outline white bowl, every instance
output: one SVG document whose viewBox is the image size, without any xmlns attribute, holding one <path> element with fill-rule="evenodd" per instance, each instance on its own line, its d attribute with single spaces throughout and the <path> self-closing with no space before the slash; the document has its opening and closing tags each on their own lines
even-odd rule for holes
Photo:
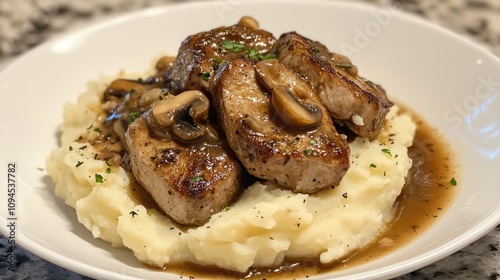
<svg viewBox="0 0 500 280">
<path fill-rule="evenodd" d="M 58 145 L 58 126 L 62 121 L 62 109 L 65 102 L 74 101 L 89 80 L 97 79 L 100 74 L 115 75 L 119 70 L 144 71 L 157 54 L 167 51 L 175 54 L 181 42 L 187 35 L 222 25 L 233 24 L 243 15 L 251 15 L 259 20 L 262 27 L 271 31 L 276 35 L 293 30 L 323 42 L 333 50 L 348 54 L 366 76 L 382 84 L 392 97 L 411 107 L 445 135 L 462 162 L 463 173 L 458 175 L 460 192 L 452 206 L 437 223 L 407 246 L 372 262 L 349 269 L 318 276 L 310 279 L 365 279 L 394 277 L 417 269 L 443 258 L 473 242 L 500 223 L 500 193 L 496 176 L 500 168 L 500 61 L 489 53 L 464 39 L 412 16 L 399 12 L 397 7 L 376 8 L 359 4 L 305 0 L 285 1 L 215 1 L 168 6 L 150 9 L 113 19 L 55 39 L 24 55 L 0 73 L 0 124 L 2 182 L 5 186 L 8 162 L 16 163 L 17 179 L 16 206 L 16 242 L 37 255 L 63 267 L 95 278 L 138 279 L 179 279 L 176 275 L 155 271 L 142 266 L 128 250 L 113 248 L 105 242 L 92 238 L 90 232 L 77 222 L 74 210 L 54 196 L 52 180 L 41 170 L 50 151 Z M 7 192 L 4 187 L 0 195 L 1 232 L 9 237 L 8 223 Z"/>
</svg>

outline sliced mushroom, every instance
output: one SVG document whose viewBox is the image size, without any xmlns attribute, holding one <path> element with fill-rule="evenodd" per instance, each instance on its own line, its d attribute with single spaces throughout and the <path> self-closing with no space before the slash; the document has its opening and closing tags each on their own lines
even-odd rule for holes
<svg viewBox="0 0 500 280">
<path fill-rule="evenodd" d="M 138 97 L 137 105 L 142 108 L 148 107 L 152 106 L 151 105 L 154 101 L 159 99 L 159 98 L 164 92 L 162 89 L 158 88 L 153 88 L 142 94 Z"/>
<path fill-rule="evenodd" d="M 166 71 L 167 69 L 172 68 L 175 61 L 176 57 L 172 56 L 163 56 L 157 61 L 156 66 L 155 65 L 157 71 L 162 72 Z"/>
<path fill-rule="evenodd" d="M 292 71 L 275 59 L 271 59 L 257 63 L 256 68 L 257 76 L 264 85 L 268 89 L 272 92 L 271 102 L 278 116 L 288 126 L 299 129 L 311 129 L 319 125 L 322 119 L 323 115 L 322 111 L 319 106 L 312 101 L 313 89 L 309 84 Z"/>
<path fill-rule="evenodd" d="M 281 120 L 287 125 L 295 128 L 304 129 L 311 128 L 319 124 L 322 118 L 322 111 L 318 106 L 298 100 L 294 94 L 289 89 L 282 85 L 278 85 L 273 88 L 272 99 L 272 104 Z"/>
<path fill-rule="evenodd" d="M 133 91 L 144 91 L 145 89 L 144 85 L 140 82 L 136 80 L 124 79 L 116 79 L 111 83 L 105 91 L 104 95 L 104 99 L 108 101 L 111 96 L 119 97 L 117 98 L 122 98 L 126 95 Z"/>
<path fill-rule="evenodd" d="M 204 124 L 208 118 L 209 112 L 209 100 L 201 91 L 195 90 L 191 90 L 163 100 L 157 103 L 152 109 L 150 115 L 150 122 L 155 128 L 166 129 L 171 128 L 174 135 L 185 141 L 191 141 L 199 138 L 205 135 L 206 128 Z"/>
</svg>

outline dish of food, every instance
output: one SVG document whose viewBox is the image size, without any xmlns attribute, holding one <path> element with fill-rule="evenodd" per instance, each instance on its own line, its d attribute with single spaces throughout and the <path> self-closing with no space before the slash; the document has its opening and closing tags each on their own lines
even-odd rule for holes
<svg viewBox="0 0 500 280">
<path fill-rule="evenodd" d="M 85 82 L 99 78 L 99 72 L 111 77 L 121 71 L 127 71 L 121 75 L 136 79 L 138 74 L 130 74 L 130 72 L 142 72 L 154 56 L 161 53 L 177 55 L 179 44 L 186 36 L 221 26 L 232 25 L 244 15 L 251 14 L 258 18 L 262 27 L 278 36 L 293 30 L 300 34 L 324 43 L 331 50 L 339 50 L 349 55 L 361 73 L 382 84 L 392 98 L 429 120 L 432 126 L 437 127 L 448 139 L 459 132 L 461 136 L 449 140 L 453 150 L 459 148 L 470 151 L 457 159 L 465 166 L 455 169 L 457 162 L 451 162 L 453 171 L 460 170 L 460 174 L 453 174 L 442 181 L 454 186 L 457 180 L 459 183 L 457 196 L 438 219 L 438 223 L 419 233 L 419 236 L 407 245 L 372 261 L 343 269 L 327 270 L 317 277 L 343 276 L 350 278 L 390 277 L 412 270 L 445 256 L 475 240 L 497 224 L 500 219 L 498 205 L 485 193 L 488 181 L 477 181 L 472 184 L 485 186 L 473 188 L 470 185 L 475 180 L 486 180 L 488 175 L 493 176 L 493 171 L 487 172 L 489 166 L 499 165 L 495 143 L 476 141 L 490 147 L 488 167 L 482 169 L 486 171 L 487 176 L 475 177 L 469 172 L 478 166 L 471 167 L 466 162 L 480 162 L 484 159 L 474 146 L 467 146 L 464 136 L 470 136 L 471 118 L 463 117 L 452 105 L 461 101 L 447 91 L 462 92 L 462 102 L 465 108 L 471 108 L 471 97 L 481 101 L 485 96 L 493 97 L 483 112 L 495 112 L 494 69 L 500 64 L 492 56 L 444 31 L 428 25 L 406 15 L 401 15 L 389 7 L 387 10 L 375 10 L 371 7 L 341 3 L 308 2 L 299 1 L 288 4 L 283 11 L 289 14 L 304 9 L 309 18 L 313 18 L 320 9 L 329 15 L 321 19 L 327 21 L 333 32 L 328 34 L 338 34 L 338 40 L 312 26 L 311 20 L 300 24 L 287 17 L 276 19 L 276 15 L 271 16 L 266 11 L 276 9 L 282 2 L 265 3 L 265 2 L 242 3 L 228 10 L 220 10 L 220 6 L 196 3 L 149 10 L 121 18 L 60 38 L 41 47 L 21 59 L 3 72 L 0 77 L 3 84 L 19 92 L 33 92 L 42 90 L 60 98 L 51 98 L 49 103 L 40 101 L 23 103 L 23 109 L 31 108 L 29 112 L 37 112 L 36 108 L 42 104 L 54 109 L 45 120 L 31 113 L 32 117 L 19 121 L 28 123 L 15 124 L 33 128 L 36 138 L 48 140 L 39 142 L 48 150 L 39 153 L 46 157 L 54 147 L 61 146 L 59 162 L 64 162 L 68 166 L 51 166 L 46 169 L 54 177 L 54 170 L 62 170 L 70 166 L 74 169 L 90 168 L 80 176 L 63 179 L 65 186 L 73 180 L 78 182 L 73 189 L 63 190 L 56 184 L 55 192 L 66 199 L 66 203 L 78 209 L 80 206 L 81 213 L 76 218 L 73 211 L 54 196 L 54 185 L 44 171 L 30 179 L 29 175 L 23 177 L 21 171 L 18 173 L 22 181 L 18 189 L 20 201 L 30 201 L 30 205 L 38 205 L 41 211 L 35 214 L 20 206 L 19 217 L 26 221 L 19 225 L 19 243 L 41 256 L 81 273 L 96 277 L 157 277 L 158 273 L 176 280 L 178 276 L 170 271 L 163 272 L 141 265 L 130 251 L 110 247 L 107 243 L 92 238 L 88 231 L 78 223 L 78 220 L 91 230 L 93 235 L 106 240 L 116 246 L 125 244 L 134 251 L 135 256 L 147 264 L 162 267 L 171 256 L 174 261 L 192 261 L 194 258 L 199 264 L 220 266 L 228 270 L 242 272 L 255 264 L 257 266 L 279 265 L 283 257 L 310 257 L 321 253 L 321 258 L 327 264 L 340 257 L 336 255 L 340 246 L 328 247 L 335 239 L 340 242 L 350 240 L 343 248 L 348 248 L 363 238 L 350 239 L 348 229 L 346 238 L 335 232 L 337 236 L 331 239 L 324 237 L 318 238 L 318 231 L 324 236 L 325 230 L 320 227 L 329 225 L 317 223 L 317 230 L 313 226 L 315 217 L 308 214 L 312 207 L 320 207 L 325 204 L 315 200 L 314 194 L 298 194 L 277 187 L 272 184 L 259 184 L 246 189 L 238 200 L 248 204 L 229 203 L 227 201 L 217 206 L 222 220 L 212 219 L 207 223 L 207 217 L 203 221 L 189 220 L 193 216 L 182 212 L 177 221 L 185 224 L 209 225 L 198 230 L 175 227 L 170 222 L 163 223 L 167 218 L 160 212 L 167 212 L 172 218 L 179 213 L 175 211 L 169 213 L 167 205 L 159 209 L 149 205 L 132 204 L 140 200 L 142 195 L 133 194 L 140 198 L 132 199 L 124 203 L 114 203 L 116 193 L 128 194 L 124 181 L 127 176 L 114 176 L 125 172 L 113 164 L 108 157 L 104 161 L 92 147 L 84 147 L 84 142 L 78 144 L 72 141 L 82 135 L 82 128 L 97 134 L 104 129 L 95 122 L 95 115 L 88 114 L 94 106 L 100 107 L 99 91 L 104 92 L 114 79 L 108 79 L 106 83 L 94 83 L 85 89 Z M 442 40 L 442 44 L 456 44 L 463 50 L 460 57 L 470 57 L 477 80 L 468 81 L 471 83 L 458 86 L 455 84 L 441 82 L 430 86 L 420 80 L 435 72 L 413 58 L 394 59 L 394 49 L 386 50 L 387 42 L 391 42 L 391 48 L 408 49 L 408 41 L 398 39 L 407 33 L 401 33 L 400 28 L 407 30 L 418 30 L 423 36 L 431 36 L 435 40 Z M 372 150 L 378 152 L 378 155 L 367 153 L 367 160 L 361 156 L 356 157 L 360 162 L 352 162 L 345 176 L 350 179 L 349 170 L 357 170 L 352 167 L 361 162 L 366 170 L 381 172 L 378 174 L 382 178 L 389 175 L 383 170 L 384 162 L 374 162 L 375 157 L 398 161 L 398 172 L 402 174 L 387 181 L 395 187 L 392 195 L 379 195 L 390 202 L 381 210 L 383 213 L 391 212 L 394 199 L 399 193 L 409 166 L 405 149 L 410 145 L 414 126 L 408 118 L 401 120 L 396 115 L 396 105 L 387 117 L 408 124 L 401 127 L 409 127 L 405 134 L 381 128 L 380 134 L 386 133 L 386 140 L 394 146 L 378 146 Z M 302 237 L 283 236 L 294 231 L 285 227 L 278 230 L 282 233 L 269 231 L 254 240 L 253 248 L 267 248 L 261 244 L 267 244 L 273 253 L 257 250 L 250 264 L 217 260 L 220 248 L 234 246 L 234 240 L 228 237 L 228 229 L 238 238 L 241 233 L 255 231 L 280 219 L 276 215 L 283 216 L 283 220 L 291 221 L 288 225 L 303 225 Z M 182 30 L 163 30 L 167 35 L 160 38 L 140 34 L 129 46 L 133 51 L 123 48 L 131 28 L 145 28 L 150 26 L 172 26 L 176 16 L 180 17 L 183 12 L 195 16 L 210 7 L 213 10 L 212 18 L 206 18 Z M 203 91 L 204 81 L 213 79 L 213 91 L 221 94 L 212 98 L 218 105 L 241 109 L 222 97 L 227 87 L 234 86 L 234 72 L 231 67 L 242 70 L 254 67 L 237 60 L 240 63 L 226 62 L 222 68 L 230 69 L 225 74 L 208 73 L 206 76 L 203 70 L 197 82 Z M 35 69 L 51 54 L 51 65 L 56 63 L 58 70 L 49 75 L 54 79 L 59 76 L 59 86 L 40 84 L 36 88 L 32 84 L 14 86 L 10 80 L 21 69 Z M 154 121 L 156 125 L 165 125 L 166 119 L 160 116 L 168 115 L 169 110 L 162 110 L 169 106 L 155 106 L 163 113 L 150 112 L 150 120 L 127 111 L 126 118 L 133 118 L 130 125 L 137 133 L 126 132 L 127 142 L 132 143 L 136 137 L 142 137 L 141 122 Z M 283 109 L 284 99 L 272 100 L 279 120 L 287 125 L 304 126 L 299 128 L 301 131 L 321 130 L 324 124 L 319 125 L 311 112 L 311 123 L 301 123 L 307 119 L 290 117 L 290 113 Z M 265 78 L 269 68 L 283 67 L 273 59 L 257 59 L 257 72 L 252 71 L 247 73 L 258 73 L 254 79 L 260 79 L 274 95 L 286 98 L 290 90 L 266 84 L 270 81 Z M 161 221 L 168 237 L 162 245 L 148 246 L 143 244 L 146 237 L 137 229 L 149 228 L 148 218 Z M 364 141 L 372 145 L 379 134 L 372 132 L 377 129 L 355 130 L 363 126 L 364 121 L 370 118 L 369 111 L 365 109 L 347 118 L 347 126 L 356 133 L 369 138 L 374 141 Z M 360 242 L 361 248 L 370 242 L 392 214 L 375 213 L 381 223 L 379 225 L 368 225 L 378 219 L 368 217 L 365 220 L 344 218 L 357 221 L 365 232 L 373 233 Z M 335 187 L 331 193 L 336 205 L 354 205 L 354 202 L 345 203 L 357 197 L 352 190 L 337 182 L 329 183 L 322 187 Z M 284 151 L 285 157 L 280 161 L 293 164 L 293 153 L 299 152 L 302 159 L 304 156 L 317 156 L 312 153 L 322 151 L 314 146 L 323 142 L 313 137 L 306 142 L 310 145 L 305 147 L 300 146 L 300 151 Z M 441 65 L 454 65 L 456 62 L 449 53 L 430 51 L 434 48 L 421 42 L 419 51 L 428 51 L 426 53 L 432 60 L 441 62 Z M 197 137 L 198 120 L 193 114 L 194 126 L 186 133 L 187 124 L 174 124 L 173 136 L 189 141 Z M 439 92 L 453 100 L 449 108 L 442 102 L 423 104 L 421 92 Z M 299 242 L 291 246 L 290 256 L 283 253 L 285 250 L 277 247 L 294 244 L 291 240 L 303 240 L 306 244 L 309 240 L 325 238 L 328 241 L 319 241 L 310 251 L 315 251 L 310 255 Z M 62 135 L 57 134 L 63 113 L 59 110 L 71 95 L 75 101 L 79 93 L 85 92 L 86 98 L 79 97 L 78 105 L 66 109 Z M 357 28 L 359 25 L 372 33 L 363 34 L 369 39 L 368 45 L 363 47 L 359 40 L 362 35 L 356 32 L 346 32 L 346 22 Z M 474 114 L 474 124 L 496 128 L 493 115 Z M 200 101 L 203 106 L 203 97 L 185 85 L 179 87 L 186 91 L 174 97 Z M 261 209 L 253 209 L 257 203 L 250 199 L 262 194 L 258 203 L 281 200 L 289 202 L 278 203 L 279 207 L 265 207 Z M 188 179 L 195 186 L 207 181 L 206 175 L 190 174 Z M 231 147 L 248 171 L 249 168 L 261 168 L 250 165 L 242 160 L 242 152 L 234 148 L 238 146 L 228 138 Z M 53 223 L 61 226 L 40 229 L 41 215 L 50 218 Z M 108 44 L 97 52 L 95 42 L 99 42 L 113 34 L 113 44 Z M 90 197 L 88 188 L 78 187 L 83 181 L 91 184 L 90 190 L 93 198 L 86 202 L 80 200 L 83 197 Z M 141 163 L 140 153 L 134 154 L 130 151 L 130 161 L 136 161 L 136 169 Z M 96 208 L 110 209 L 115 212 L 112 215 L 95 214 Z M 78 251 L 64 249 L 59 243 L 78 244 Z M 75 74 L 68 76 L 64 69 L 70 69 L 73 63 L 79 64 Z M 247 120 L 247 126 L 256 132 L 261 124 Z M 20 157 L 6 151 L 6 154 L 19 164 L 25 162 Z M 440 77 L 448 82 L 457 78 L 451 72 Z M 168 160 L 171 153 L 176 151 L 175 146 L 170 152 L 158 155 L 162 160 Z M 148 40 L 152 43 L 134 49 L 133 45 Z M 313 193 L 308 184 L 302 186 L 306 189 L 297 190 L 305 193 Z M 379 25 L 380 30 L 377 36 L 369 26 Z M 252 250 L 252 245 L 239 243 L 245 250 Z M 270 216 L 259 218 L 260 211 L 267 211 Z M 257 214 L 258 221 L 251 222 L 250 214 Z M 252 87 L 249 83 L 250 91 L 258 92 L 262 87 Z M 396 135 L 408 135 L 408 139 L 394 139 Z M 380 21 L 382 17 L 391 22 L 386 26 Z M 242 257 L 228 253 L 229 260 Z M 349 64 L 351 67 L 339 66 L 343 68 L 353 68 L 349 61 L 342 61 L 343 65 Z M 45 166 L 41 156 L 37 167 Z M 205 128 L 205 134 L 213 133 L 210 127 Z M 435 238 L 435 233 L 442 233 L 443 238 Z M 25 188 L 35 190 L 32 193 L 23 192 Z M 372 203 L 372 201 L 359 202 L 364 206 Z M 178 242 L 181 245 L 174 247 L 169 242 Z M 494 129 L 492 134 L 490 129 L 491 140 L 495 141 Z M 357 211 L 343 211 L 352 216 Z M 108 188 L 92 187 L 97 183 Z M 282 179 L 276 179 L 278 184 L 284 186 Z M 47 137 L 45 130 L 54 131 Z M 118 112 L 114 106 L 108 112 Z M 483 197 L 481 202 L 475 202 L 477 197 Z M 297 212 L 291 216 L 279 214 Z M 355 17 L 345 17 L 345 14 L 358 15 Z M 357 76 L 344 69 L 347 75 Z M 401 72 L 405 64 L 409 70 Z M 357 155 L 356 149 L 352 148 L 351 153 Z M 141 170 L 148 170 L 146 165 L 141 166 Z M 58 243 L 51 242 L 56 235 Z M 170 255 L 163 252 L 174 249 Z M 342 210 L 335 217 L 342 217 Z M 228 245 L 221 244 L 221 237 Z M 362 149 L 370 149 L 359 143 Z M 316 21 L 317 26 L 326 24 Z M 391 67 L 380 67 L 380 65 L 390 65 Z M 308 87 L 301 84 L 301 90 Z M 286 157 L 286 153 L 292 153 L 292 156 Z M 214 235 L 220 241 L 214 242 Z M 246 57 L 251 51 L 245 50 Z M 342 14 L 342 24 L 338 22 Z M 158 91 L 153 99 L 158 99 Z M 13 127 L 6 122 L 5 127 Z M 211 147 L 221 147 L 212 143 Z M 226 129 L 231 123 L 222 126 Z M 178 81 L 182 85 L 182 76 Z M 262 175 L 261 179 L 270 179 Z M 464 210 L 467 214 L 464 222 Z M 242 222 L 242 216 L 248 223 Z M 468 79 L 460 79 L 461 83 Z M 290 188 L 299 184 L 291 184 Z M 344 174 L 337 175 L 340 179 Z M 257 50 L 257 56 L 262 54 Z M 470 91 L 465 91 L 468 85 Z M 393 165 L 390 170 L 396 170 Z M 148 155 L 150 159 L 155 155 Z M 320 243 L 327 247 L 320 247 Z M 342 252 L 348 254 L 353 251 Z"/>
</svg>

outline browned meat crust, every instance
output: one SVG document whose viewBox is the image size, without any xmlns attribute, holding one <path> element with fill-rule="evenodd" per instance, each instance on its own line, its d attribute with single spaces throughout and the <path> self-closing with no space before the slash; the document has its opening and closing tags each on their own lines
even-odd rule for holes
<svg viewBox="0 0 500 280">
<path fill-rule="evenodd" d="M 174 64 L 170 79 L 172 83 L 172 87 L 177 91 L 193 89 L 208 91 L 209 85 L 209 81 L 221 64 L 227 61 L 254 55 L 257 53 L 261 54 L 267 52 L 272 46 L 276 40 L 272 34 L 264 30 L 248 28 L 240 25 L 235 25 L 227 27 L 221 27 L 208 31 L 189 36 L 182 43 L 179 50 L 177 59 Z"/>
<path fill-rule="evenodd" d="M 241 166 L 230 149 L 221 142 L 207 136 L 189 145 L 183 145 L 171 140 L 152 137 L 145 118 L 141 117 L 133 122 L 127 130 L 126 137 L 129 149 L 132 171 L 135 177 L 150 194 L 160 207 L 176 222 L 187 225 L 200 225 L 205 223 L 211 215 L 221 210 L 231 203 L 240 192 Z"/>
<path fill-rule="evenodd" d="M 257 83 L 254 63 L 248 60 L 238 59 L 226 63 L 214 78 L 211 90 L 213 100 L 222 126 L 226 134 L 228 142 L 250 174 L 260 178 L 269 180 L 298 192 L 312 193 L 325 188 L 337 186 L 349 166 L 349 148 L 344 136 L 337 133 L 325 108 L 321 105 L 317 96 L 313 95 L 311 99 L 317 101 L 324 113 L 318 128 L 306 131 L 290 129 L 275 114 L 271 104 L 269 91 L 265 91 Z M 284 73 L 288 75 L 296 75 L 289 69 L 290 73 Z"/>
<path fill-rule="evenodd" d="M 383 124 L 386 115 L 393 104 L 388 98 L 383 88 L 357 75 L 357 71 L 353 71 L 355 67 L 349 60 L 337 54 L 332 53 L 322 44 L 304 37 L 294 32 L 282 34 L 274 46 L 274 50 L 280 62 L 293 69 L 306 78 L 317 91 L 319 96 L 333 118 L 348 126 L 355 134 L 373 140 L 378 134 Z"/>
</svg>

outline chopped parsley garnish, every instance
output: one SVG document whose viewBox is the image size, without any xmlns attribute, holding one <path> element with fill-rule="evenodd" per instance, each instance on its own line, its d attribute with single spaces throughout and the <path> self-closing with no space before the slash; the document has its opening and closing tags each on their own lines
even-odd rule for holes
<svg viewBox="0 0 500 280">
<path fill-rule="evenodd" d="M 244 45 L 233 41 L 223 40 L 222 43 L 222 47 L 226 50 L 230 52 L 240 52 L 244 50 L 246 50 L 245 49 Z"/>
<path fill-rule="evenodd" d="M 69 151 L 73 151 L 73 147 L 71 146 L 69 146 Z"/>
<path fill-rule="evenodd" d="M 93 129 L 93 131 L 98 133 L 102 133 L 102 130 L 99 128 L 97 127 Z"/>
<path fill-rule="evenodd" d="M 254 48 L 250 48 L 248 51 L 248 55 L 250 58 L 254 58 L 258 56 L 260 53 L 259 51 Z"/>
<path fill-rule="evenodd" d="M 313 152 L 311 149 L 306 149 L 305 151 L 304 149 L 304 154 L 307 156 L 311 155 Z"/>
<path fill-rule="evenodd" d="M 217 57 L 212 57 L 211 60 L 214 62 L 218 63 L 222 63 L 224 61 L 219 58 Z"/>
<path fill-rule="evenodd" d="M 309 141 L 309 144 L 313 145 L 317 144 L 317 141 L 314 139 L 313 139 Z"/>
<path fill-rule="evenodd" d="M 309 49 L 311 49 L 311 51 L 315 52 L 319 52 L 319 49 L 317 47 L 313 46 Z"/>
<path fill-rule="evenodd" d="M 228 206 L 224 208 L 224 212 L 228 212 L 231 208 L 232 207 Z"/>
<path fill-rule="evenodd" d="M 252 59 L 260 61 L 272 59 L 276 59 L 278 57 L 274 54 L 261 54 L 258 50 L 254 48 L 250 48 L 248 51 L 248 56 L 251 60 Z"/>
<path fill-rule="evenodd" d="M 451 178 L 450 183 L 452 186 L 456 186 L 457 184 L 457 182 L 455 178 L 453 178 L 455 177 Z"/>
<path fill-rule="evenodd" d="M 210 73 L 208 72 L 203 72 L 205 73 L 201 73 L 201 77 L 204 81 L 208 81 L 210 77 Z"/>
<path fill-rule="evenodd" d="M 276 59 L 278 57 L 274 54 L 269 54 L 265 55 L 260 55 L 259 58 L 260 61 L 272 59 Z"/>
<path fill-rule="evenodd" d="M 109 174 L 113 171 L 111 169 L 109 166 L 106 170 L 106 173 Z"/>
<path fill-rule="evenodd" d="M 371 165 L 370 163 L 370 168 L 375 168 L 378 166 L 376 164 L 372 163 Z"/>
<path fill-rule="evenodd" d="M 136 217 L 134 216 L 138 215 L 137 212 L 133 211 L 129 212 L 129 213 L 132 217 Z"/>
<path fill-rule="evenodd" d="M 199 182 L 204 181 L 203 177 L 201 176 L 194 176 L 196 177 L 192 177 L 190 180 L 190 182 Z"/>
<path fill-rule="evenodd" d="M 151 217 L 153 213 L 153 210 L 148 210 L 147 213 L 148 216 Z"/>
<path fill-rule="evenodd" d="M 95 174 L 95 182 L 98 183 L 103 183 L 104 181 L 103 176 L 99 174 Z"/>
<path fill-rule="evenodd" d="M 387 154 L 392 157 L 391 151 L 389 149 L 385 148 L 381 150 L 382 152 Z"/>
<path fill-rule="evenodd" d="M 78 168 L 80 166 L 85 162 L 78 161 L 76 165 L 74 166 Z"/>
<path fill-rule="evenodd" d="M 141 115 L 140 114 L 139 112 L 131 112 L 130 114 L 129 112 L 128 119 L 128 123 L 130 124 Z"/>
</svg>

